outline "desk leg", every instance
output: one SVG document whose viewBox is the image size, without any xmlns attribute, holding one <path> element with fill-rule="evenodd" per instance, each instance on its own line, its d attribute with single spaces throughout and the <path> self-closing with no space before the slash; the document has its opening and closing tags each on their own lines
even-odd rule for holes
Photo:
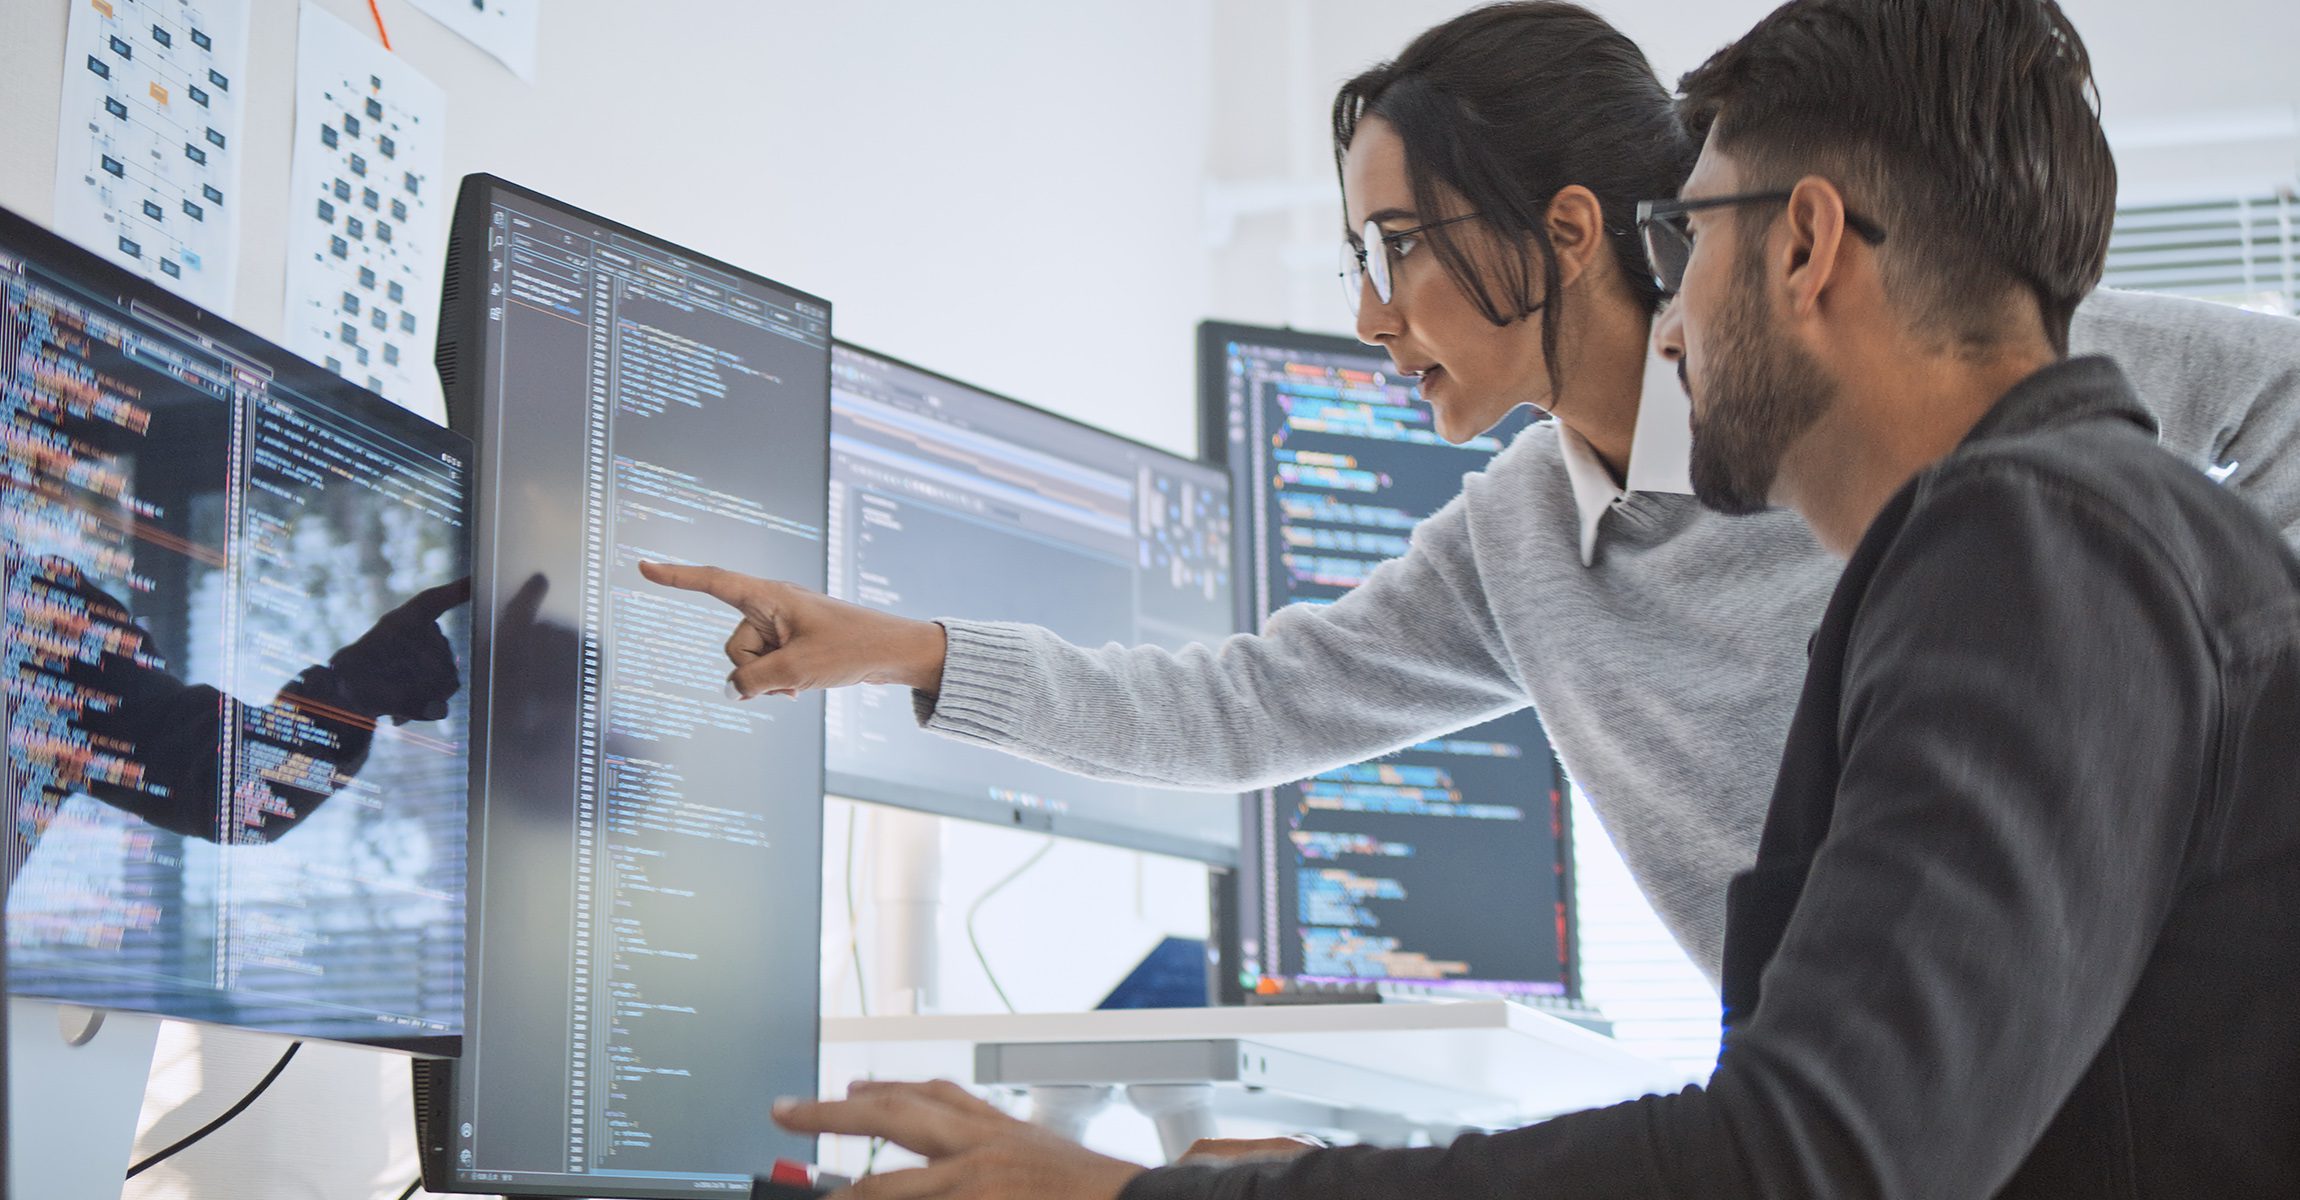
<svg viewBox="0 0 2300 1200">
<path fill-rule="evenodd" d="M 1214 1090 L 1211 1084 L 1134 1084 L 1127 1087 L 1127 1097 L 1132 1107 L 1154 1121 L 1167 1162 L 1174 1162 L 1197 1141 L 1217 1136 L 1214 1114 Z"/>
<path fill-rule="evenodd" d="M 1107 1085 L 1033 1085 L 1027 1089 L 1031 1102 L 1030 1121 L 1073 1141 L 1082 1141 L 1087 1125 L 1109 1102 L 1115 1089 Z"/>
</svg>

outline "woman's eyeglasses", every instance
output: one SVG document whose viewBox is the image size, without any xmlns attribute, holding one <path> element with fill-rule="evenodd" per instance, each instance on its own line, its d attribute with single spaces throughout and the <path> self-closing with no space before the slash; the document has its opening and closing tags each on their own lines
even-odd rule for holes
<svg viewBox="0 0 2300 1200">
<path fill-rule="evenodd" d="M 1352 314 L 1359 310 L 1363 290 L 1369 279 L 1380 304 L 1389 304 L 1394 294 L 1392 259 L 1402 260 L 1417 245 L 1421 234 L 1430 229 L 1473 219 L 1479 214 L 1465 214 L 1424 223 L 1401 230 L 1386 231 L 1370 220 L 1364 224 L 1359 243 L 1343 243 L 1340 275 Z"/>
</svg>

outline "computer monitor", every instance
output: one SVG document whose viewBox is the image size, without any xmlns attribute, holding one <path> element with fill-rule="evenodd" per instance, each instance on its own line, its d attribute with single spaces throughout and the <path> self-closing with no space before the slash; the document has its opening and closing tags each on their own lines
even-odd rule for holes
<svg viewBox="0 0 2300 1200">
<path fill-rule="evenodd" d="M 779 1131 L 768 1115 L 776 1096 L 810 1094 L 817 1085 L 823 732 L 821 699 L 733 701 L 722 692 L 733 612 L 712 598 L 647 584 L 637 562 L 711 564 L 819 588 L 824 582 L 831 309 L 825 301 L 496 178 L 465 179 L 452 226 L 437 359 L 453 425 L 473 435 L 480 463 L 475 584 L 474 929 L 469 1035 L 459 1062 L 418 1065 L 418 1134 L 427 1188 L 437 1191 L 630 1197 L 688 1196 L 744 1189 L 778 1157 L 811 1159 L 813 1142 Z"/>
<path fill-rule="evenodd" d="M 1264 791 L 1249 804 L 1250 841 L 1240 873 L 1240 982 L 1251 994 L 1276 995 L 1389 991 L 1577 997 L 1565 783 L 1538 718 L 1528 709 L 1388 755 Z M 1522 415 L 1458 448 L 1438 437 L 1414 381 L 1396 375 L 1385 354 L 1350 339 L 1210 322 L 1199 331 L 1205 454 L 1226 459 L 1238 514 L 1239 619 L 1253 626 L 1286 604 L 1330 604 L 1384 562 L 1406 553 L 1413 527 L 1458 495 L 1464 474 L 1481 469 L 1527 421 Z"/>
<path fill-rule="evenodd" d="M 9 213 L 0 212 L 0 416 L 6 624 L 8 988 L 22 996 L 428 1053 L 453 1053 L 464 1024 L 468 697 L 458 678 L 468 653 L 470 443 L 124 272 Z"/>
<path fill-rule="evenodd" d="M 1080 646 L 1216 643 L 1235 630 L 1229 489 L 1222 470 L 1131 441 L 844 342 L 833 352 L 830 594 L 916 619 L 953 617 L 1041 624 Z M 828 787 L 835 795 L 1225 864 L 1236 861 L 1239 835 L 1239 797 L 1098 781 L 920 730 L 907 688 L 866 685 L 834 693 L 828 707 Z"/>
</svg>

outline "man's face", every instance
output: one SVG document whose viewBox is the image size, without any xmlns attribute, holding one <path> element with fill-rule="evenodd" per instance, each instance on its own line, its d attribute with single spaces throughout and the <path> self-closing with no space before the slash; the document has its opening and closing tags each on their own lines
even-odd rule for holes
<svg viewBox="0 0 2300 1200">
<path fill-rule="evenodd" d="M 1767 252 L 1782 212 L 1778 201 L 1759 205 L 1724 205 L 1691 213 L 1694 246 L 1680 293 L 1656 323 L 1655 342 L 1676 364 L 1692 403 L 1691 481 L 1697 498 L 1710 509 L 1736 515 L 1762 511 L 1772 504 L 1776 478 L 1787 450 L 1834 404 L 1836 384 L 1817 361 L 1781 327 L 1778 265 Z M 1680 194 L 1687 200 L 1740 194 L 1752 190 L 1731 157 L 1718 153 L 1713 136 Z"/>
</svg>

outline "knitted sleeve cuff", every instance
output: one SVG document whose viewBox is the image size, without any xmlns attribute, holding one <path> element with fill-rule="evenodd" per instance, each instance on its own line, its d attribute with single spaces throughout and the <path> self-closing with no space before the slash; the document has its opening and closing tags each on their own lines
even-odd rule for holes
<svg viewBox="0 0 2300 1200">
<path fill-rule="evenodd" d="M 914 715 L 922 728 L 963 740 L 1002 747 L 1017 743 L 1036 704 L 1038 667 L 1021 627 L 1000 623 L 945 619 L 938 621 L 946 631 L 946 650 L 939 694 L 913 690 Z"/>
</svg>

